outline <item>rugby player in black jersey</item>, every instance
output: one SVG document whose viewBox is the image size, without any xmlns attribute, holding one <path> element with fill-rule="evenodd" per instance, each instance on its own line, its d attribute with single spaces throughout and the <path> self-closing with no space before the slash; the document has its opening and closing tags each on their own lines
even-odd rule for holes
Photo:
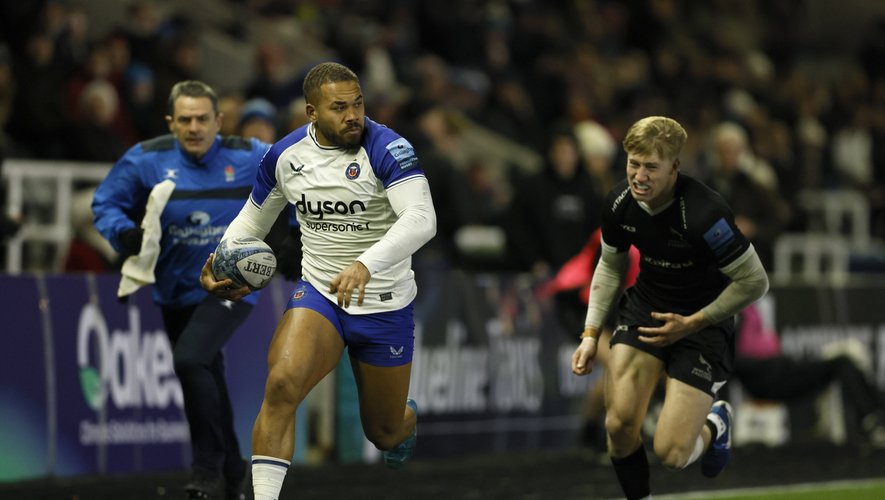
<svg viewBox="0 0 885 500">
<path fill-rule="evenodd" d="M 653 450 L 669 469 L 679 470 L 700 459 L 703 475 L 715 478 L 730 460 L 732 411 L 727 401 L 716 401 L 717 391 L 724 385 L 732 369 L 734 354 L 734 315 L 768 291 L 768 278 L 754 249 L 735 224 L 731 210 L 716 192 L 679 170 L 679 154 L 688 136 L 682 126 L 671 118 L 655 116 L 643 118 L 630 127 L 622 144 L 627 155 L 626 178 L 609 193 L 602 212 L 602 254 L 593 276 L 585 328 L 572 359 L 572 371 L 581 376 L 591 372 L 604 319 L 618 296 L 631 245 L 640 251 L 640 272 L 634 285 L 626 290 L 618 302 L 616 328 L 611 341 L 611 358 L 605 377 L 606 429 L 609 453 L 620 484 L 628 500 L 650 497 L 649 464 L 640 431 L 658 380 L 665 376 L 665 398 L 653 440 Z"/>
</svg>

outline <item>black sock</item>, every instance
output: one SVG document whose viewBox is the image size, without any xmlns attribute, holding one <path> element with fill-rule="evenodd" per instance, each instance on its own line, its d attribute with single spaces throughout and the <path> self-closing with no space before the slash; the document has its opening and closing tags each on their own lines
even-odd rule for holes
<svg viewBox="0 0 885 500">
<path fill-rule="evenodd" d="M 718 428 L 712 420 L 708 419 L 705 421 L 705 425 L 709 428 L 711 434 L 711 438 L 707 446 L 704 451 L 709 450 L 718 437 Z"/>
<path fill-rule="evenodd" d="M 618 480 L 627 499 L 628 500 L 637 500 L 646 497 L 650 495 L 650 469 L 644 445 L 640 444 L 636 451 L 626 457 L 619 459 L 612 457 L 611 460 L 615 470 Z"/>
</svg>

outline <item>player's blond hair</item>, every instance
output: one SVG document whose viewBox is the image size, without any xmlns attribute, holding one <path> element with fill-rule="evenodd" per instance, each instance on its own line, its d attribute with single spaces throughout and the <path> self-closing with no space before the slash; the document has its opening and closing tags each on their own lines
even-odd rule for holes
<svg viewBox="0 0 885 500">
<path fill-rule="evenodd" d="M 629 154 L 646 155 L 657 154 L 663 159 L 676 159 L 687 139 L 687 132 L 677 121 L 671 118 L 660 116 L 651 116 L 640 119 L 630 127 L 623 141 L 624 150 Z"/>
</svg>

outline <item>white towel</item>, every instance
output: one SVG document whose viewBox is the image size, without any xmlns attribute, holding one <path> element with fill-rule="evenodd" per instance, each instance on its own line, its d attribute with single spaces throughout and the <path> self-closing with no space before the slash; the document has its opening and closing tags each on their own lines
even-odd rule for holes
<svg viewBox="0 0 885 500">
<path fill-rule="evenodd" d="M 146 211 L 140 227 L 144 230 L 142 243 L 139 253 L 126 258 L 122 267 L 122 277 L 118 288 L 117 297 L 123 297 L 130 295 L 142 287 L 155 282 L 154 270 L 159 256 L 162 233 L 160 218 L 165 206 L 175 187 L 175 183 L 168 179 L 155 185 L 150 194 L 146 206 Z"/>
</svg>

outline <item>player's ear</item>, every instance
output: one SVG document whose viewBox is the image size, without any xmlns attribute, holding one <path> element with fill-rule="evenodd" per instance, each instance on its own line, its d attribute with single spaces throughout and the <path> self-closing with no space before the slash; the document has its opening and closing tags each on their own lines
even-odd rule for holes
<svg viewBox="0 0 885 500">
<path fill-rule="evenodd" d="M 677 157 L 673 162 L 673 165 L 674 169 L 678 169 L 680 165 L 680 161 Z"/>
</svg>

